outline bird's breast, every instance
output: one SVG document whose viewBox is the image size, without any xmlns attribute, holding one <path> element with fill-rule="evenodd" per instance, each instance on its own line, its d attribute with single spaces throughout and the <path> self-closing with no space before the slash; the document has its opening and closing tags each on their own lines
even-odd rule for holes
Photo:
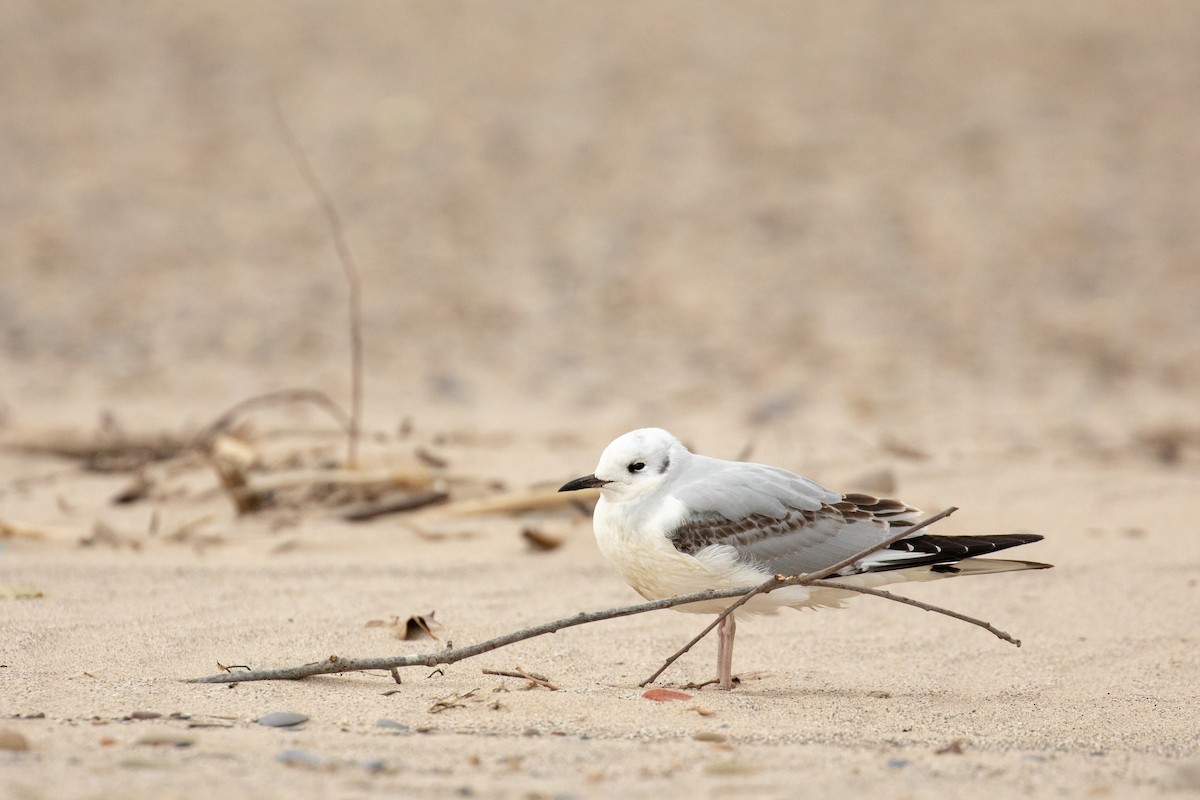
<svg viewBox="0 0 1200 800">
<path fill-rule="evenodd" d="M 728 553 L 715 552 L 712 548 L 696 557 L 677 550 L 666 533 L 678 513 L 671 509 L 669 503 L 663 503 L 664 512 L 652 518 L 640 518 L 625 508 L 629 503 L 609 503 L 602 500 L 597 505 L 594 520 L 594 533 L 600 551 L 617 572 L 644 598 L 654 600 L 713 589 L 725 589 L 754 584 L 762 580 L 756 571 L 739 563 L 731 548 L 721 548 Z M 702 611 L 707 609 L 689 607 L 681 610 Z"/>
</svg>

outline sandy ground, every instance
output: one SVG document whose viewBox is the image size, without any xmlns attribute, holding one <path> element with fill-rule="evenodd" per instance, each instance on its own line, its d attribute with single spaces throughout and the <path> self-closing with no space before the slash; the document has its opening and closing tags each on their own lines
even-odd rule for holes
<svg viewBox="0 0 1200 800">
<path fill-rule="evenodd" d="M 0 6 L 0 444 L 0 729 L 21 736 L 29 750 L 0 750 L 0 796 L 19 798 L 266 796 L 732 797 L 1183 796 L 1200 792 L 1200 541 L 1191 518 L 1200 489 L 1200 204 L 1186 177 L 1200 172 L 1200 10 L 1192 3 L 1007 3 L 507 4 L 29 3 Z M 439 673 L 353 674 L 289 683 L 188 685 L 221 665 L 284 666 L 337 656 L 380 656 L 472 642 L 552 618 L 638 599 L 600 560 L 585 516 L 570 507 L 449 519 L 438 508 L 351 525 L 319 501 L 237 516 L 209 466 L 194 457 L 146 467 L 155 490 L 135 504 L 111 502 L 135 477 L 12 446 L 48 438 L 191 433 L 243 398 L 287 386 L 314 386 L 345 404 L 349 388 L 345 288 L 323 216 L 293 165 L 271 108 L 274 97 L 340 210 L 363 277 L 367 440 L 361 465 L 446 485 L 455 501 L 552 486 L 590 471 L 606 442 L 634 426 L 665 425 L 703 453 L 778 463 L 845 490 L 894 483 L 894 494 L 927 509 L 961 506 L 942 532 L 1041 531 L 1047 539 L 1020 552 L 1056 569 L 910 587 L 905 593 L 988 619 L 1025 642 L 1019 650 L 964 624 L 868 598 L 843 611 L 779 614 L 740 625 L 735 663 L 741 687 L 660 704 L 637 685 L 705 620 L 668 611 L 575 628 L 456 664 Z M 265 462 L 252 479 L 341 460 L 340 438 L 321 414 L 292 406 L 255 413 L 240 432 Z M 433 611 L 438 641 L 403 642 L 371 622 Z M 704 642 L 661 679 L 668 688 L 711 677 L 714 643 Z M 549 676 L 557 692 L 480 671 L 519 667 Z M 307 714 L 302 728 L 270 729 L 254 721 L 272 710 Z M 529 525 L 564 539 L 561 548 L 534 553 L 520 534 Z"/>
</svg>

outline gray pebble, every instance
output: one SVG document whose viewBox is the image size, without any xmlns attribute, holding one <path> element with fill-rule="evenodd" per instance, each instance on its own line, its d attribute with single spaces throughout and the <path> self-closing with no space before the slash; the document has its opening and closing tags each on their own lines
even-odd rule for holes
<svg viewBox="0 0 1200 800">
<path fill-rule="evenodd" d="M 374 774 L 380 773 L 385 771 L 387 767 L 385 761 L 382 759 L 373 759 L 362 762 L 361 767 L 369 773 Z"/>
<path fill-rule="evenodd" d="M 886 763 L 887 766 L 893 768 L 903 768 L 912 764 L 911 760 L 904 758 L 889 758 Z"/>
<path fill-rule="evenodd" d="M 376 724 L 377 727 L 406 732 L 410 732 L 411 728 L 407 725 L 390 719 L 379 719 Z"/>
<path fill-rule="evenodd" d="M 306 715 L 295 712 L 270 712 L 257 720 L 258 724 L 270 727 L 288 727 L 300 724 L 307 721 L 310 718 Z"/>
<path fill-rule="evenodd" d="M 195 738 L 169 730 L 160 730 L 158 731 L 152 731 L 140 737 L 135 743 L 139 745 L 187 747 L 195 743 Z"/>
<path fill-rule="evenodd" d="M 288 765 L 297 766 L 305 766 L 312 767 L 319 766 L 322 760 L 319 756 L 311 752 L 301 749 L 291 749 L 282 751 L 276 755 L 275 760 Z"/>
</svg>

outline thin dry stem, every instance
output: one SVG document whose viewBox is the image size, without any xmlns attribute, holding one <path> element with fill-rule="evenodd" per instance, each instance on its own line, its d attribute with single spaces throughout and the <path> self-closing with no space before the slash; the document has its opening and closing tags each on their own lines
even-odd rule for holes
<svg viewBox="0 0 1200 800">
<path fill-rule="evenodd" d="M 448 647 L 438 652 L 376 658 L 345 659 L 334 655 L 322 661 L 294 667 L 219 674 L 190 680 L 194 683 L 228 683 L 267 680 L 294 680 L 319 675 L 368 670 L 388 670 L 396 677 L 398 668 L 414 666 L 432 667 L 451 664 L 522 641 L 570 627 L 703 601 L 737 597 L 742 600 L 757 594 L 763 587 L 748 590 L 744 588 L 720 591 L 709 591 L 606 610 L 578 614 L 506 634 L 477 644 L 458 648 Z M 877 596 L 955 618 L 982 627 L 997 637 L 1018 645 L 1018 641 L 984 621 L 936 606 L 885 592 L 819 579 L 806 575 L 770 581 L 781 586 L 798 584 L 804 581 L 818 586 Z M 949 510 L 924 522 L 927 524 L 946 515 Z"/>
<path fill-rule="evenodd" d="M 336 252 L 344 274 L 348 289 L 351 353 L 352 389 L 350 423 L 348 433 L 347 466 L 356 466 L 363 404 L 363 366 L 361 280 L 347 240 L 338 210 L 331 197 L 319 180 L 304 150 L 291 129 L 276 98 L 272 96 L 272 105 L 275 117 L 297 169 L 320 205 L 329 225 Z"/>
<path fill-rule="evenodd" d="M 319 390 L 303 388 L 291 388 L 277 390 L 254 396 L 233 405 L 197 434 L 192 441 L 191 448 L 202 449 L 210 443 L 214 437 L 231 427 L 237 418 L 250 410 L 270 406 L 297 403 L 309 403 L 327 412 L 345 432 L 349 433 L 353 424 L 352 417 L 325 393 Z"/>
</svg>

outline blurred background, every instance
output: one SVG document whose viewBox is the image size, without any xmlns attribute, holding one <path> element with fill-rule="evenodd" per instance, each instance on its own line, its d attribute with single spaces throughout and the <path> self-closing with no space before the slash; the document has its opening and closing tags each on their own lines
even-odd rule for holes
<svg viewBox="0 0 1200 800">
<path fill-rule="evenodd" d="M 599 446 L 629 427 L 660 423 L 731 447 L 755 430 L 783 447 L 833 448 L 896 437 L 915 449 L 1021 452 L 1050 445 L 1097 450 L 1200 424 L 1200 19 L 1192 2 L 646 2 L 93 2 L 9 0 L 0 9 L 0 417 L 8 427 L 91 422 L 108 409 L 133 426 L 204 421 L 243 397 L 284 386 L 312 385 L 344 399 L 349 389 L 346 289 L 324 216 L 296 169 L 273 111 L 276 101 L 340 211 L 363 277 L 367 423 L 391 430 L 406 416 L 490 430 L 577 429 Z"/>
</svg>

